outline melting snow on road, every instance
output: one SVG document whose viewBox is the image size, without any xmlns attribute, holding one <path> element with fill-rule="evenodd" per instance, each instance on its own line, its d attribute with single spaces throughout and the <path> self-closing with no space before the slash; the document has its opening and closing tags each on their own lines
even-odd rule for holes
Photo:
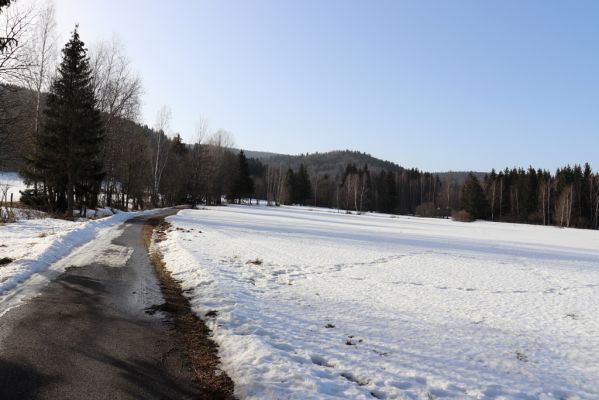
<svg viewBox="0 0 599 400">
<path fill-rule="evenodd" d="M 244 399 L 376 398 L 553 398 L 584 399 L 599 398 L 599 232 L 486 222 L 467 223 L 372 214 L 348 215 L 320 209 L 232 206 L 199 210 L 187 210 L 167 219 L 172 225 L 167 239 L 159 244 L 168 266 L 190 294 L 195 311 L 201 316 L 216 310 L 216 316 L 206 317 L 219 346 L 223 367 L 236 383 L 236 395 Z"/>
<path fill-rule="evenodd" d="M 77 260 L 86 256 L 85 245 L 89 245 L 92 240 L 102 236 L 109 240 L 119 235 L 123 222 L 135 216 L 150 214 L 156 211 L 145 211 L 143 212 L 121 212 L 106 218 L 95 220 L 73 222 L 59 219 L 45 218 L 19 221 L 0 226 L 0 259 L 13 260 L 9 262 L 0 264 L 0 317 L 9 310 L 23 301 L 35 295 L 52 279 L 64 271 L 66 267 L 77 264 Z M 95 262 L 103 262 L 109 265 L 109 256 L 117 257 L 121 260 L 131 254 L 115 248 L 107 248 L 106 259 L 96 259 Z M 66 265 L 58 262 L 68 255 L 78 256 L 68 260 Z M 82 249 L 79 253 L 73 254 L 74 249 Z"/>
</svg>

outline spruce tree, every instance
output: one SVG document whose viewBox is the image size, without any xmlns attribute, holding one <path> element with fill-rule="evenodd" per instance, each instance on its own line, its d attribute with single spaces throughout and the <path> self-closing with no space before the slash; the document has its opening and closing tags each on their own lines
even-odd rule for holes
<svg viewBox="0 0 599 400">
<path fill-rule="evenodd" d="M 249 165 L 245 154 L 242 149 L 238 155 L 237 159 L 238 163 L 235 180 L 234 180 L 232 192 L 230 196 L 232 200 L 237 200 L 240 205 L 241 203 L 241 198 L 245 196 L 251 196 L 254 191 L 254 183 L 251 177 L 250 178 Z"/>
<path fill-rule="evenodd" d="M 287 194 L 287 203 L 292 204 L 296 203 L 297 192 L 296 177 L 294 171 L 290 168 L 288 168 L 286 175 L 286 181 L 285 179 L 286 184 Z"/>
<path fill-rule="evenodd" d="M 56 77 L 51 86 L 45 111 L 45 123 L 37 141 L 37 149 L 34 164 L 43 177 L 52 208 L 58 211 L 66 211 L 67 217 L 72 218 L 76 199 L 80 207 L 92 207 L 96 206 L 100 185 L 104 175 L 102 170 L 101 149 L 103 134 L 101 116 L 96 107 L 96 101 L 92 85 L 92 74 L 86 49 L 80 38 L 76 27 L 69 41 L 62 51 L 62 60 Z"/>
<path fill-rule="evenodd" d="M 479 181 L 473 173 L 469 173 L 462 188 L 461 207 L 470 214 L 474 218 L 485 218 L 488 210 L 487 201 Z"/>
<path fill-rule="evenodd" d="M 294 201 L 301 205 L 305 205 L 307 201 L 312 197 L 312 189 L 310 180 L 309 175 L 305 166 L 302 163 L 299 168 L 298 172 L 295 178 L 295 190 Z"/>
</svg>

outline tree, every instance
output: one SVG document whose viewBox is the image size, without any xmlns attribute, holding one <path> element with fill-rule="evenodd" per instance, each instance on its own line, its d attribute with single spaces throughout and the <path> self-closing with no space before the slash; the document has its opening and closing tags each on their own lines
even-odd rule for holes
<svg viewBox="0 0 599 400">
<path fill-rule="evenodd" d="M 165 104 L 160 110 L 157 115 L 156 130 L 154 137 L 152 164 L 152 183 L 153 181 L 151 199 L 153 206 L 157 207 L 159 203 L 159 190 L 162 177 L 167 164 L 170 151 L 169 147 L 168 132 L 170 128 L 171 110 Z"/>
<path fill-rule="evenodd" d="M 106 178 L 104 182 L 104 188 L 106 203 L 109 207 L 113 205 L 114 195 L 117 191 L 122 178 L 119 174 L 126 162 L 126 154 L 127 150 L 124 145 L 127 140 L 123 131 L 127 125 L 126 120 L 135 121 L 138 116 L 142 90 L 141 79 L 132 71 L 129 60 L 125 54 L 123 45 L 116 40 L 110 42 L 101 42 L 94 47 L 91 53 L 91 64 L 93 72 L 93 83 L 95 95 L 98 103 L 98 107 L 102 114 L 106 136 L 103 149 L 104 168 L 106 172 Z"/>
<path fill-rule="evenodd" d="M 266 170 L 266 197 L 268 206 L 279 205 L 283 202 L 283 197 L 285 189 L 285 181 L 286 177 L 284 165 L 282 164 L 277 165 L 269 164 Z"/>
<path fill-rule="evenodd" d="M 26 78 L 28 72 L 34 64 L 27 47 L 29 40 L 31 26 L 34 21 L 34 16 L 33 9 L 29 8 L 23 9 L 15 5 L 10 6 L 5 9 L 0 5 L 0 39 L 0 81 L 14 83 L 22 83 Z M 9 5 L 6 2 L 4 6 Z"/>
<path fill-rule="evenodd" d="M 97 109 L 92 83 L 92 74 L 86 49 L 76 27 L 72 34 L 71 38 L 62 51 L 63 57 L 56 77 L 51 86 L 45 111 L 45 125 L 36 142 L 37 148 L 33 158 L 35 166 L 34 170 L 39 171 L 47 189 L 51 208 L 66 212 L 67 217 L 72 218 L 76 196 L 81 208 L 88 206 L 92 207 L 96 204 L 100 184 L 104 175 L 100 153 L 103 137 L 102 120 Z"/>
<path fill-rule="evenodd" d="M 206 189 L 206 204 L 220 205 L 222 195 L 227 193 L 228 186 L 231 184 L 230 179 L 230 171 L 227 169 L 235 162 L 231 160 L 235 156 L 228 150 L 235 144 L 231 133 L 223 129 L 219 129 L 211 135 L 207 142 L 208 146 L 206 151 L 203 172 Z"/>
<path fill-rule="evenodd" d="M 28 117 L 21 106 L 23 103 L 19 97 L 17 85 L 23 85 L 28 72 L 32 66 L 32 61 L 26 45 L 33 20 L 33 13 L 31 9 L 20 9 L 15 4 L 10 5 L 11 1 L 0 0 L 0 165 L 14 158 L 9 151 L 17 147 L 23 147 L 23 141 L 16 131 L 27 132 Z"/>
<path fill-rule="evenodd" d="M 462 209 L 470 213 L 473 218 L 486 218 L 488 208 L 486 199 L 482 188 L 478 180 L 474 174 L 469 173 L 463 186 L 462 189 L 461 205 Z"/>
<path fill-rule="evenodd" d="M 195 140 L 191 147 L 189 162 L 190 197 L 192 207 L 195 208 L 198 202 L 201 201 L 201 197 L 202 193 L 205 188 L 205 183 L 202 178 L 202 174 L 204 166 L 204 159 L 205 149 L 204 140 L 208 134 L 209 130 L 207 119 L 201 117 L 197 123 L 196 121 Z"/>
<path fill-rule="evenodd" d="M 33 125 L 28 134 L 28 146 L 26 146 L 26 157 L 32 157 L 32 152 L 35 151 L 35 142 L 40 131 L 43 106 L 42 93 L 48 90 L 51 80 L 52 71 L 55 71 L 57 54 L 56 47 L 56 33 L 55 10 L 53 2 L 49 2 L 45 8 L 39 12 L 34 28 L 34 34 L 28 44 L 28 49 L 31 65 L 26 74 L 26 82 L 33 95 L 32 114 Z M 34 193 L 37 197 L 38 185 L 39 181 L 33 181 Z M 29 176 L 36 176 L 35 171 L 30 171 Z"/>
<path fill-rule="evenodd" d="M 238 203 L 241 204 L 241 199 L 246 196 L 251 196 L 254 191 L 254 183 L 250 175 L 248 161 L 242 149 L 238 154 L 237 161 L 237 167 L 235 170 L 236 174 L 229 197 L 233 201 L 237 200 Z"/>
<path fill-rule="evenodd" d="M 300 164 L 299 171 L 295 174 L 290 174 L 291 178 L 290 183 L 292 194 L 293 203 L 296 203 L 301 205 L 305 205 L 307 200 L 311 199 L 312 195 L 312 191 L 310 179 L 309 175 L 306 168 L 304 164 Z"/>
<path fill-rule="evenodd" d="M 29 85 L 35 94 L 34 134 L 36 137 L 39 131 L 42 104 L 41 99 L 42 91 L 47 89 L 50 78 L 50 72 L 55 67 L 56 51 L 56 32 L 55 9 L 53 3 L 49 3 L 44 10 L 40 12 L 35 28 L 35 35 L 30 45 L 30 50 L 33 66 L 29 71 L 30 76 L 28 80 Z"/>
</svg>

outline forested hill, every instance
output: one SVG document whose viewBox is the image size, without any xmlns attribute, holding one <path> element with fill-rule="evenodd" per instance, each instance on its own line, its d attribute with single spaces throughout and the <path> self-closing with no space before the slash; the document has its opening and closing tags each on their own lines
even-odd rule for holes
<svg viewBox="0 0 599 400">
<path fill-rule="evenodd" d="M 248 158 L 255 158 L 268 165 L 286 165 L 295 170 L 302 164 L 313 173 L 324 175 L 327 174 L 334 179 L 342 177 L 348 164 L 353 164 L 360 167 L 367 165 L 370 170 L 374 172 L 384 170 L 394 172 L 399 172 L 404 169 L 395 163 L 376 158 L 369 154 L 357 151 L 350 151 L 350 150 L 309 153 L 297 155 L 289 155 L 273 153 L 244 150 Z"/>
<path fill-rule="evenodd" d="M 260 151 L 244 150 L 246 156 L 260 161 L 264 164 L 271 165 L 279 165 L 277 164 L 289 165 L 292 169 L 297 170 L 302 163 L 305 166 L 313 173 L 317 173 L 322 175 L 327 174 L 333 178 L 342 177 L 348 164 L 353 164 L 359 167 L 367 165 L 370 170 L 374 172 L 382 170 L 394 172 L 400 172 L 406 168 L 393 162 L 377 158 L 365 152 L 346 150 L 340 150 L 325 152 L 319 152 L 296 155 L 291 155 Z M 470 171 L 433 172 L 442 180 L 448 177 L 460 184 L 464 182 Z M 477 178 L 482 179 L 486 172 L 473 172 Z"/>
</svg>

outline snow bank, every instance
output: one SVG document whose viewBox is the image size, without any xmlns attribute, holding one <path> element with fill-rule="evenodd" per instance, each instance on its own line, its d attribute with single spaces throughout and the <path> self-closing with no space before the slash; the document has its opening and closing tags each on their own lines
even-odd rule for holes
<svg viewBox="0 0 599 400">
<path fill-rule="evenodd" d="M 552 398 L 591 399 L 599 395 L 599 232 L 483 222 L 469 224 L 437 219 L 338 214 L 325 210 L 284 207 L 278 208 L 229 206 L 204 210 L 185 210 L 167 219 L 173 226 L 166 241 L 158 244 L 173 275 L 189 290 L 194 310 L 201 316 L 214 309 L 218 316 L 206 318 L 220 349 L 223 367 L 236 383 L 236 395 L 243 399 L 410 398 Z"/>
</svg>

